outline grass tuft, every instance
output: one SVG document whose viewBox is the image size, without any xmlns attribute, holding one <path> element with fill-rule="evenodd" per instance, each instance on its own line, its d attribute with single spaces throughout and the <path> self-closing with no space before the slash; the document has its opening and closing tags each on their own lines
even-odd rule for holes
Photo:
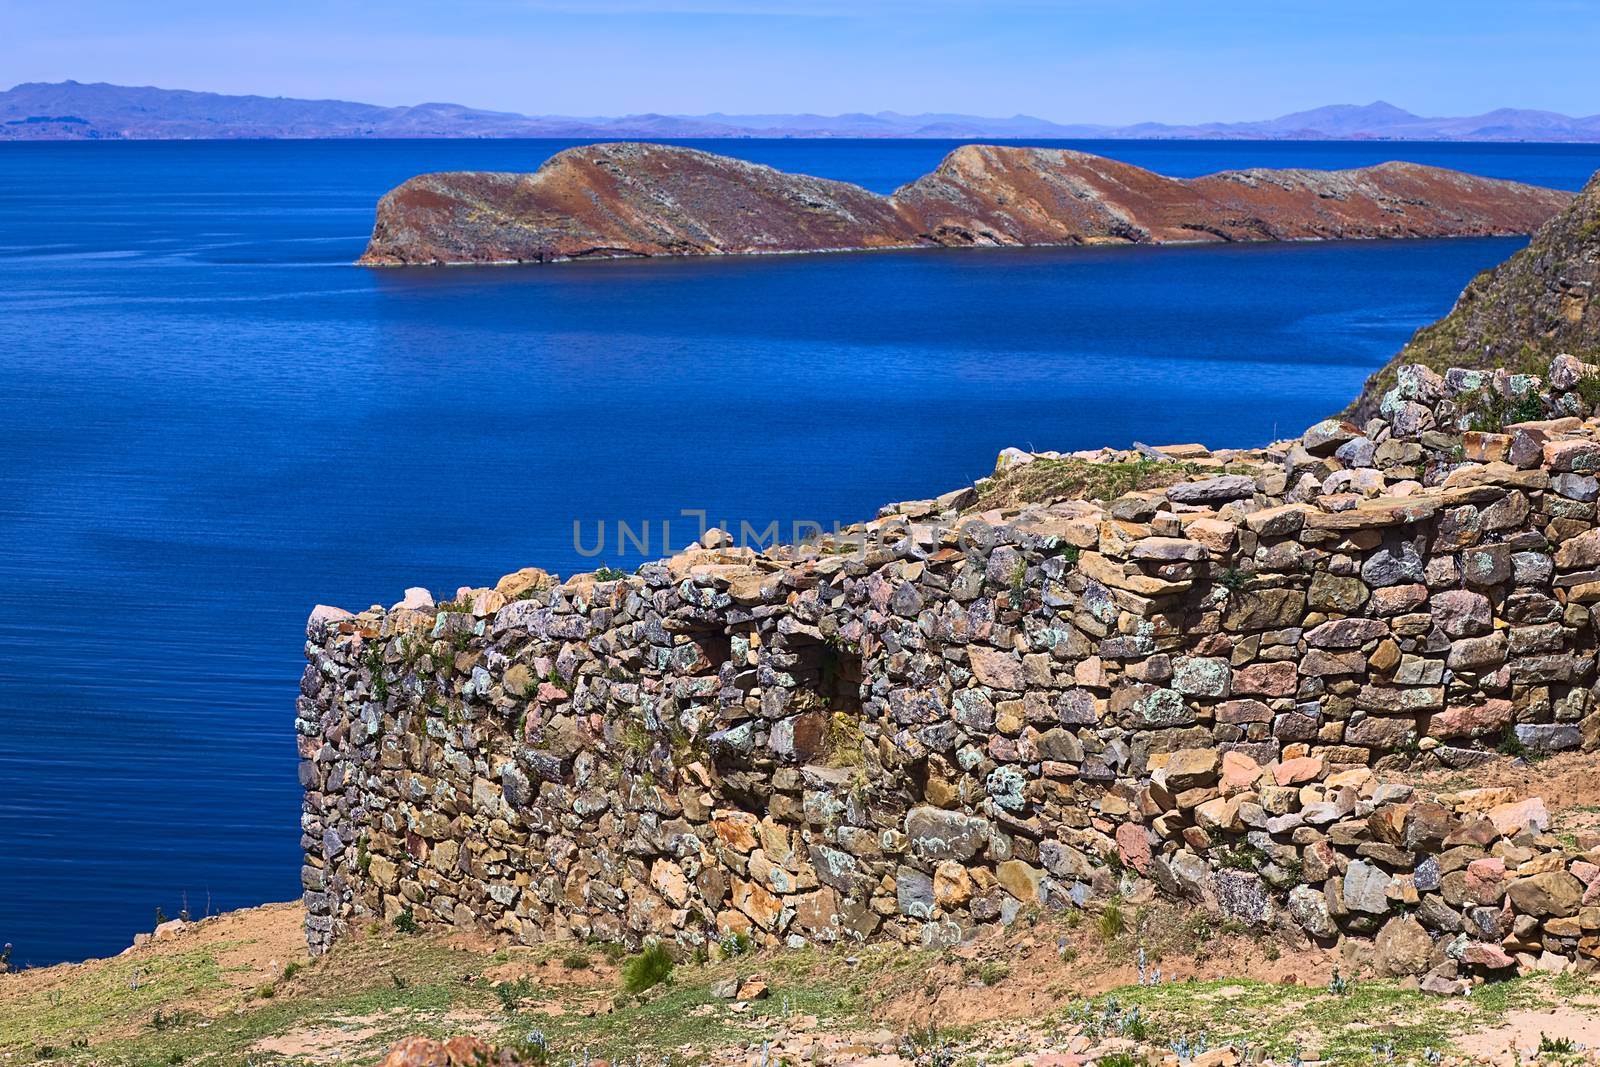
<svg viewBox="0 0 1600 1067">
<path fill-rule="evenodd" d="M 658 941 L 652 941 L 647 943 L 639 954 L 626 961 L 621 968 L 623 991 L 632 994 L 639 994 L 671 979 L 675 963 L 667 947 Z"/>
</svg>

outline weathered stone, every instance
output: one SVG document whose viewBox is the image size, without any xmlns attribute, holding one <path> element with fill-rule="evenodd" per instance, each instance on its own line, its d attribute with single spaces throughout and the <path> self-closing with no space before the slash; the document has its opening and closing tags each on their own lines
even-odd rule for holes
<svg viewBox="0 0 1600 1067">
<path fill-rule="evenodd" d="M 931 861 L 954 860 L 964 862 L 972 860 L 984 847 L 988 839 L 989 823 L 984 819 L 933 807 L 922 806 L 911 809 L 905 819 L 905 836 L 914 854 Z"/>
<path fill-rule="evenodd" d="M 1308 645 L 1314 648 L 1337 649 L 1352 649 L 1389 635 L 1389 626 L 1378 619 L 1350 618 L 1327 622 L 1305 633 L 1304 639 Z"/>
<path fill-rule="evenodd" d="M 1173 486 L 1166 490 L 1167 498 L 1177 503 L 1194 504 L 1217 504 L 1253 496 L 1256 490 L 1255 478 L 1243 475 L 1222 475 L 1215 477 Z"/>
<path fill-rule="evenodd" d="M 1227 660 L 1220 658 L 1184 657 L 1175 662 L 1171 686 L 1178 693 L 1191 696 L 1226 697 L 1229 693 L 1231 677 L 1231 668 Z"/>
<path fill-rule="evenodd" d="M 1426 929 L 1415 919 L 1406 915 L 1396 915 L 1388 919 L 1375 937 L 1376 967 L 1380 973 L 1395 977 L 1418 974 L 1427 970 L 1434 944 Z"/>
<path fill-rule="evenodd" d="M 1472 737 L 1499 736 L 1512 721 L 1512 706 L 1510 700 L 1490 699 L 1480 704 L 1449 707 L 1431 717 L 1428 730 L 1430 735 L 1445 738 L 1468 736 Z"/>
<path fill-rule="evenodd" d="M 1295 663 L 1286 661 L 1255 664 L 1237 669 L 1234 673 L 1232 687 L 1234 694 L 1273 697 L 1292 696 L 1298 684 L 1298 671 Z"/>
<path fill-rule="evenodd" d="M 1211 785 L 1216 781 L 1220 758 L 1219 753 L 1214 749 L 1184 749 L 1169 754 L 1165 767 L 1165 778 L 1168 788 L 1174 792 Z"/>
<path fill-rule="evenodd" d="M 1359 611 L 1369 598 L 1368 588 L 1359 578 L 1338 576 L 1322 570 L 1314 576 L 1308 592 L 1308 606 L 1314 610 L 1349 615 Z"/>
<path fill-rule="evenodd" d="M 1350 910 L 1373 915 L 1382 915 L 1390 910 L 1388 891 L 1392 877 L 1376 866 L 1359 859 L 1350 862 L 1343 879 L 1342 886 L 1343 902 Z"/>
<path fill-rule="evenodd" d="M 1509 837 L 1525 832 L 1541 833 L 1549 827 L 1549 814 L 1542 799 L 1535 797 L 1520 801 L 1499 804 L 1487 809 L 1486 814 L 1498 834 Z"/>
<path fill-rule="evenodd" d="M 1575 915 L 1584 895 L 1584 885 L 1566 871 L 1551 871 L 1509 881 L 1507 889 L 1508 897 L 1519 912 L 1540 917 L 1562 917 Z"/>
<path fill-rule="evenodd" d="M 1287 901 L 1287 909 L 1290 915 L 1311 937 L 1321 940 L 1332 939 L 1339 934 L 1338 926 L 1330 914 L 1326 898 L 1322 892 L 1305 885 L 1297 885 L 1290 890 Z"/>
<path fill-rule="evenodd" d="M 1042 902 L 1041 887 L 1045 872 L 1020 860 L 1014 859 L 1000 862 L 995 869 L 996 882 L 1007 892 L 1020 901 L 1026 904 Z"/>
<path fill-rule="evenodd" d="M 1452 637 L 1463 637 L 1489 632 L 1492 615 L 1488 599 L 1482 594 L 1466 590 L 1448 590 L 1433 596 L 1431 603 L 1431 610 L 1436 623 L 1444 632 Z"/>
<path fill-rule="evenodd" d="M 1021 661 L 1011 654 L 975 646 L 968 651 L 973 673 L 981 684 L 1003 690 L 1020 691 L 1025 687 Z"/>
<path fill-rule="evenodd" d="M 895 870 L 895 889 L 896 903 L 899 913 L 912 918 L 932 919 L 935 905 L 933 880 L 927 875 L 914 869 L 902 866 Z"/>
</svg>

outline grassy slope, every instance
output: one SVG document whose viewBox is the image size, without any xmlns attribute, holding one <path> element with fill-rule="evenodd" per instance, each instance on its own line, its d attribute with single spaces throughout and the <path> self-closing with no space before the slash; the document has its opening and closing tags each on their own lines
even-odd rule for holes
<svg viewBox="0 0 1600 1067">
<path fill-rule="evenodd" d="M 1454 366 L 1482 368 L 1505 367 L 1513 371 L 1542 374 L 1552 357 L 1564 351 L 1591 362 L 1600 350 L 1600 295 L 1593 292 L 1600 279 L 1600 177 L 1594 177 L 1569 207 L 1536 232 L 1528 246 L 1497 267 L 1478 275 L 1468 284 L 1449 316 L 1418 330 L 1406 347 L 1370 378 L 1349 410 L 1362 420 L 1373 415 L 1382 393 L 1392 385 L 1397 366 L 1419 362 L 1440 372 Z"/>
<path fill-rule="evenodd" d="M 691 1064 L 721 1052 L 725 1059 L 780 1033 L 787 1017 L 834 1034 L 886 1029 L 925 1047 L 929 1017 L 967 1067 L 1080 1028 L 1116 1035 L 1136 1005 L 1150 1038 L 1205 1035 L 1212 1047 L 1233 1040 L 1286 1056 L 1298 1047 L 1347 1063 L 1368 1062 L 1373 1044 L 1391 1044 L 1401 1053 L 1448 1047 L 1454 1035 L 1495 1025 L 1517 1007 L 1592 1001 L 1595 988 L 1582 978 L 1530 978 L 1486 987 L 1467 1000 L 1442 1001 L 1385 981 L 1358 981 L 1346 995 L 1329 992 L 1324 974 L 1331 958 L 1312 949 L 1244 937 L 1190 911 L 1155 906 L 1122 909 L 1124 932 L 1112 935 L 1107 924 L 1028 915 L 1005 935 L 950 951 L 879 946 L 778 952 L 717 963 L 679 965 L 670 983 L 641 996 L 621 996 L 615 960 L 595 946 L 506 949 L 473 939 L 376 931 L 344 941 L 326 959 L 299 962 L 288 978 L 276 960 L 250 959 L 248 935 L 208 927 L 117 959 L 0 977 L 0 1062 L 125 1065 L 373 1062 L 400 1035 L 471 1033 L 511 1044 L 542 1032 L 557 1063 L 584 1056 Z M 765 974 L 773 995 L 740 1012 L 710 994 L 715 980 L 754 972 Z M 1154 987 L 1137 985 L 1133 963 L 1139 949 L 1186 980 Z M 295 910 L 281 906 L 274 922 L 297 926 Z M 1302 984 L 1284 984 L 1292 966 Z"/>
</svg>

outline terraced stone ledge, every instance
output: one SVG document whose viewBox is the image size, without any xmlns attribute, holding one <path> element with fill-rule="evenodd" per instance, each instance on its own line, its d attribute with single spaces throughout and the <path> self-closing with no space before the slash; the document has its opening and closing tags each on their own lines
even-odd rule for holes
<svg viewBox="0 0 1600 1067">
<path fill-rule="evenodd" d="M 1262 450 L 1213 452 L 1194 445 L 1059 455 L 1006 451 L 992 478 L 936 499 L 898 504 L 838 537 L 756 553 L 713 531 L 696 546 L 628 574 L 555 578 L 532 568 L 440 603 L 419 589 L 393 608 L 312 613 L 299 711 L 308 942 L 323 952 L 347 926 L 374 917 L 498 930 L 516 939 L 663 940 L 685 954 L 734 933 L 768 944 L 875 938 L 946 945 L 1035 907 L 1077 908 L 1160 889 L 1254 924 L 1295 927 L 1316 940 L 1361 942 L 1376 970 L 1424 976 L 1429 989 L 1460 992 L 1476 974 L 1589 964 L 1600 952 L 1600 839 L 1552 837 L 1542 802 L 1501 791 L 1417 792 L 1415 772 L 1597 745 L 1595 606 L 1600 600 L 1595 368 L 1560 356 L 1547 378 L 1405 368 L 1370 423 L 1324 422 Z"/>
</svg>

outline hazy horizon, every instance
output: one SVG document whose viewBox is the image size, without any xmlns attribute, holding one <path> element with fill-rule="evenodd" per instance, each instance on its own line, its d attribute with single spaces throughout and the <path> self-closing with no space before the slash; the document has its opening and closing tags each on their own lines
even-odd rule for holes
<svg viewBox="0 0 1600 1067">
<path fill-rule="evenodd" d="M 1422 116 L 1463 116 L 1509 106 L 1583 116 L 1600 113 L 1600 83 L 1586 76 L 1600 31 L 1600 7 L 1571 0 L 1531 0 L 1509 21 L 1502 6 L 1481 2 L 1386 5 L 1360 0 L 1334 12 L 1313 4 L 1225 3 L 1195 12 L 1153 2 L 1005 0 L 987 5 L 959 0 L 779 3 L 774 0 L 464 0 L 447 12 L 413 0 L 386 5 L 288 0 L 271 11 L 235 11 L 191 0 L 155 0 L 135 11 L 112 0 L 64 0 L 50 7 L 0 0 L 0 12 L 12 29 L 0 44 L 0 66 L 10 83 L 74 81 L 395 105 L 441 102 L 534 115 L 948 113 L 1001 117 L 1023 114 L 1059 123 L 1187 123 L 1251 121 L 1331 104 L 1386 101 Z"/>
</svg>

